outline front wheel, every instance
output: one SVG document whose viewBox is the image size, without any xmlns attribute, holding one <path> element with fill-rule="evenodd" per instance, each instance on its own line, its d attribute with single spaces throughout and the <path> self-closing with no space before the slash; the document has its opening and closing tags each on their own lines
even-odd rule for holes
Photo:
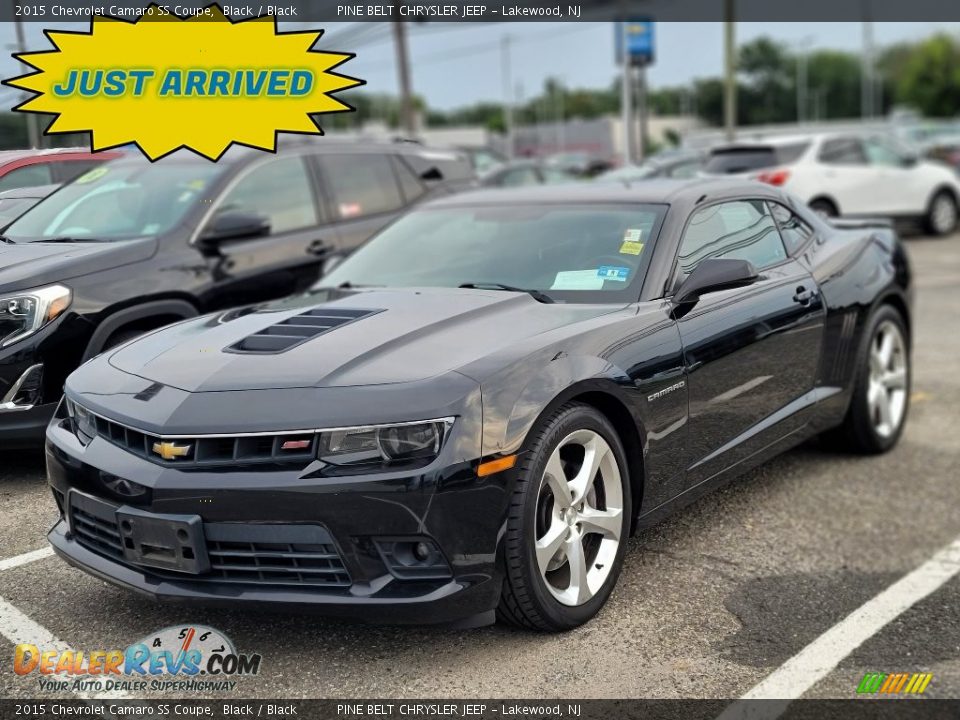
<svg viewBox="0 0 960 720">
<path fill-rule="evenodd" d="M 627 463 L 622 443 L 609 420 L 592 406 L 572 402 L 560 408 L 531 432 L 532 439 L 522 461 L 512 499 L 505 538 L 505 577 L 498 617 L 526 628 L 550 631 L 564 631 L 587 622 L 603 607 L 620 574 L 630 525 L 631 494 Z"/>
</svg>

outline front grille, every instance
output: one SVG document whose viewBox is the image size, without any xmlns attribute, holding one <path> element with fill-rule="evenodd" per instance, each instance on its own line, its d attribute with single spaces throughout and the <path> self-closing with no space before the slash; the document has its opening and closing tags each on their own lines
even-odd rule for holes
<svg viewBox="0 0 960 720">
<path fill-rule="evenodd" d="M 103 504 L 95 504 L 91 502 L 83 502 L 81 508 L 81 501 L 75 497 L 71 506 L 71 526 L 79 543 L 93 551 L 117 559 L 123 560 L 124 556 L 121 538 L 115 516 L 113 511 Z"/>
<path fill-rule="evenodd" d="M 204 523 L 204 532 L 211 569 L 209 573 L 192 577 L 147 567 L 147 572 L 166 577 L 266 586 L 293 586 L 319 588 L 345 588 L 351 585 L 350 577 L 330 533 L 322 526 L 236 523 Z M 71 493 L 71 526 L 76 540 L 89 550 L 130 565 L 125 557 L 114 506 L 87 496 Z"/>
<path fill-rule="evenodd" d="M 169 439 L 145 433 L 99 416 L 94 416 L 98 436 L 134 454 L 159 464 L 180 467 L 226 464 L 233 465 L 252 463 L 279 463 L 308 461 L 316 455 L 317 436 L 313 431 L 273 434 Z M 165 443 L 172 443 L 175 455 L 163 456 Z"/>
<path fill-rule="evenodd" d="M 335 588 L 349 587 L 350 577 L 330 536 L 323 528 L 317 526 L 251 525 L 224 523 L 213 523 L 204 525 L 212 575 L 221 581 L 273 585 L 287 585 Z"/>
<path fill-rule="evenodd" d="M 383 310 L 356 310 L 352 309 L 319 307 L 297 315 L 265 328 L 224 349 L 228 352 L 247 354 L 272 354 L 281 353 L 337 328 L 377 313 Z"/>
</svg>

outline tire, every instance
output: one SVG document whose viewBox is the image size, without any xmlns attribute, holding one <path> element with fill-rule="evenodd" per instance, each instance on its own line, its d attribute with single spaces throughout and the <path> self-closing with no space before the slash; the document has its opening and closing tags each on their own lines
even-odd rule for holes
<svg viewBox="0 0 960 720">
<path fill-rule="evenodd" d="M 125 330 L 121 329 L 110 335 L 102 347 L 101 353 L 116 347 L 149 332 L 148 330 L 132 330 L 134 329 Z"/>
<path fill-rule="evenodd" d="M 504 582 L 497 614 L 499 619 L 527 629 L 556 632 L 572 629 L 592 619 L 607 601 L 621 570 L 629 532 L 632 507 L 628 466 L 622 443 L 610 420 L 590 405 L 570 402 L 539 422 L 530 433 L 511 500 L 504 542 Z M 597 458 L 588 467 L 585 457 Z M 544 547 L 538 555 L 537 543 Z M 602 532 L 589 532 L 602 527 Z"/>
<path fill-rule="evenodd" d="M 851 403 L 843 423 L 830 435 L 834 445 L 859 454 L 880 454 L 888 451 L 896 445 L 903 431 L 908 414 L 911 382 L 910 348 L 903 318 L 896 309 L 888 305 L 882 305 L 869 320 L 866 336 L 867 340 L 859 353 Z M 883 368 L 882 354 L 883 343 L 893 342 L 891 360 Z"/>
<path fill-rule="evenodd" d="M 810 203 L 809 207 L 820 216 L 824 218 L 833 218 L 838 216 L 839 214 L 837 207 L 832 201 L 824 198 L 817 198 Z"/>
<path fill-rule="evenodd" d="M 956 229 L 958 221 L 958 208 L 956 198 L 948 190 L 939 190 L 931 199 L 924 217 L 924 225 L 927 232 L 935 236 L 944 236 L 950 234 Z"/>
</svg>

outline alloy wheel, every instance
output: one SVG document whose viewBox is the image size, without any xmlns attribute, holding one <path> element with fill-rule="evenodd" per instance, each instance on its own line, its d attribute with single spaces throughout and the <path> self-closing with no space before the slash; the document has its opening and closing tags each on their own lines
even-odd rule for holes
<svg viewBox="0 0 960 720">
<path fill-rule="evenodd" d="M 623 530 L 623 493 L 620 470 L 613 450 L 602 436 L 592 430 L 582 429 L 569 434 L 553 451 L 545 467 L 538 494 L 535 541 L 535 552 L 538 569 L 546 587 L 556 600 L 567 606 L 577 606 L 586 603 L 600 591 L 613 569 Z"/>
<path fill-rule="evenodd" d="M 952 198 L 942 193 L 934 199 L 931 211 L 931 224 L 935 232 L 939 234 L 945 234 L 953 230 L 957 222 L 957 208 Z"/>
<path fill-rule="evenodd" d="M 894 322 L 887 320 L 880 324 L 872 340 L 869 361 L 869 382 L 867 396 L 870 418 L 874 431 L 883 438 L 889 438 L 897 432 L 904 418 L 907 399 L 908 374 L 906 345 L 902 332 Z"/>
</svg>

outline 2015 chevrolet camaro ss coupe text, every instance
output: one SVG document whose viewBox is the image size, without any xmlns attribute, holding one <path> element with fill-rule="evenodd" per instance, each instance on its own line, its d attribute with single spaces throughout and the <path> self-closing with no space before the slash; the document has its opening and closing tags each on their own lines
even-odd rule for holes
<svg viewBox="0 0 960 720">
<path fill-rule="evenodd" d="M 312 292 L 283 301 L 190 319 L 119 346 L 75 370 L 47 435 L 48 476 L 62 515 L 49 537 L 58 554 L 88 573 L 151 596 L 184 601 L 310 605 L 332 614 L 401 622 L 486 622 L 497 616 L 529 628 L 559 631 L 586 622 L 601 608 L 617 582 L 629 534 L 814 434 L 827 433 L 849 451 L 879 453 L 894 446 L 903 428 L 909 400 L 911 279 L 905 253 L 890 227 L 878 223 L 826 222 L 779 189 L 749 182 L 709 180 L 472 192 L 429 203 L 392 224 L 332 271 Z"/>
</svg>

